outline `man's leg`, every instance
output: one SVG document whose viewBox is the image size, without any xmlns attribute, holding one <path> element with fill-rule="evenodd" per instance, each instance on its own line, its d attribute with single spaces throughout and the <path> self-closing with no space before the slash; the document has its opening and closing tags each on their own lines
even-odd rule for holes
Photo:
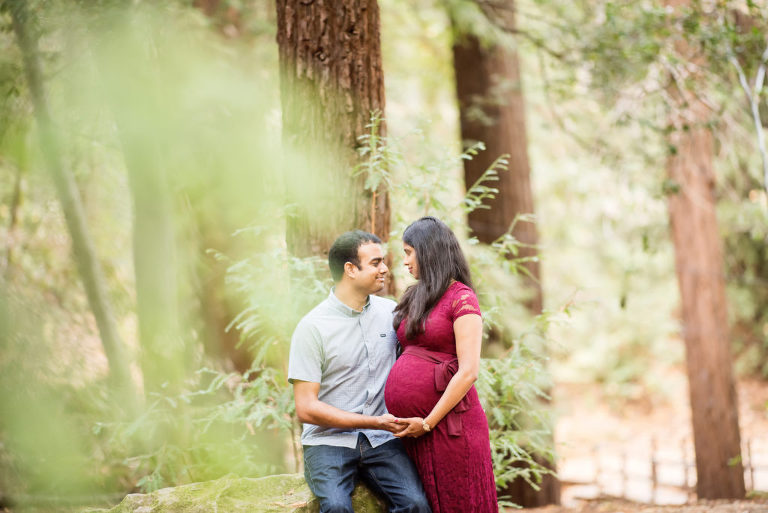
<svg viewBox="0 0 768 513">
<path fill-rule="evenodd" d="M 361 474 L 366 483 L 377 492 L 385 497 L 391 506 L 390 513 L 432 513 L 415 466 L 406 453 L 401 441 L 398 439 L 390 441 L 372 449 L 366 438 L 363 444 L 363 457 L 361 463 Z"/>
<path fill-rule="evenodd" d="M 320 501 L 320 513 L 353 513 L 351 501 L 351 494 L 355 487 L 359 454 L 359 450 L 333 446 L 320 445 L 318 446 L 304 446 L 305 478 L 311 490 Z"/>
</svg>

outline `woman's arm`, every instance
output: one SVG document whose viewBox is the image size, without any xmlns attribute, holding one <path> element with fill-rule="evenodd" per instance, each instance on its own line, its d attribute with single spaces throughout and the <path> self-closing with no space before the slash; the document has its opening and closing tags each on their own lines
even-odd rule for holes
<svg viewBox="0 0 768 513">
<path fill-rule="evenodd" d="M 431 428 L 435 427 L 463 398 L 477 379 L 479 368 L 482 337 L 482 320 L 479 314 L 465 314 L 454 321 L 454 330 L 459 368 L 449 382 L 443 394 L 428 416 L 423 420 L 419 418 L 399 419 L 398 422 L 409 424 L 408 428 L 394 436 L 400 437 L 407 436 L 418 437 L 425 433 L 421 422 L 426 422 Z"/>
</svg>

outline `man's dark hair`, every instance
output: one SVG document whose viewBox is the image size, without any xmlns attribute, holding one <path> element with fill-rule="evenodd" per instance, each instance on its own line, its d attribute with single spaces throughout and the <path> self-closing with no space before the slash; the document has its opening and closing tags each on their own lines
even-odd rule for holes
<svg viewBox="0 0 768 513">
<path fill-rule="evenodd" d="M 356 230 L 343 233 L 337 238 L 330 249 L 328 259 L 330 271 L 334 282 L 339 282 L 343 276 L 345 263 L 349 262 L 359 268 L 362 266 L 359 260 L 358 250 L 361 245 L 368 243 L 381 243 L 380 238 L 373 234 L 360 230 Z"/>
</svg>

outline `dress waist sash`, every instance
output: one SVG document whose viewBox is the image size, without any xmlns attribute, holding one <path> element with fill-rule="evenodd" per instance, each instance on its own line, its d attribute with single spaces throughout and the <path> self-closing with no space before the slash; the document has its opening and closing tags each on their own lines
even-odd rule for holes
<svg viewBox="0 0 768 513">
<path fill-rule="evenodd" d="M 409 354 L 435 364 L 434 377 L 435 387 L 438 392 L 444 392 L 453 375 L 458 371 L 459 366 L 457 356 L 447 353 L 433 351 L 414 345 L 410 345 L 404 348 L 403 354 Z M 462 430 L 462 420 L 460 414 L 470 409 L 471 405 L 467 393 L 464 396 L 445 417 L 445 420 L 449 436 L 461 436 Z"/>
</svg>

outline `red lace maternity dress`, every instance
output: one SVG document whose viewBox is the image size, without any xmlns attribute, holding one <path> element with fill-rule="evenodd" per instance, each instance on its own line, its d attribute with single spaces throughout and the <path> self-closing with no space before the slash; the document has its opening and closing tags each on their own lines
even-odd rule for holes
<svg viewBox="0 0 768 513">
<path fill-rule="evenodd" d="M 433 513 L 475 513 L 498 512 L 494 475 L 492 467 L 487 419 L 478 398 L 476 389 L 473 385 L 462 401 L 430 432 L 418 438 L 403 438 L 405 447 L 417 468 Z M 457 371 L 456 348 L 453 324 L 458 317 L 468 314 L 480 314 L 477 298 L 471 288 L 459 282 L 453 282 L 428 316 L 424 332 L 411 339 L 405 339 L 405 324 L 401 323 L 397 331 L 397 336 L 405 350 L 390 372 L 385 389 L 385 400 L 388 411 L 398 417 L 426 417 L 440 398 L 451 376 Z"/>
</svg>

